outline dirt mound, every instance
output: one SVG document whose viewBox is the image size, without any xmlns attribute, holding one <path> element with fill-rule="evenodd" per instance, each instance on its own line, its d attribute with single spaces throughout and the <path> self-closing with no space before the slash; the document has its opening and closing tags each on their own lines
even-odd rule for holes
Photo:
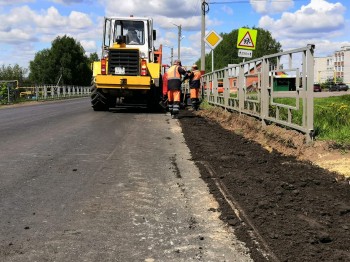
<svg viewBox="0 0 350 262">
<path fill-rule="evenodd" d="M 306 146 L 303 135 L 291 130 L 285 130 L 275 126 L 262 127 L 258 120 L 216 109 L 212 111 L 201 111 L 194 113 L 187 111 L 181 112 L 179 120 L 193 159 L 201 171 L 201 175 L 220 205 L 221 219 L 234 228 L 237 235 L 250 248 L 253 261 L 350 261 L 349 241 L 350 219 L 350 190 L 349 180 L 338 174 L 319 167 L 313 162 L 332 158 L 322 154 L 330 154 L 335 160 L 339 160 L 326 144 L 318 141 Z M 260 251 L 263 244 L 266 253 Z M 228 200 L 234 203 L 234 209 Z M 252 231 L 256 237 L 252 237 Z M 273 259 L 268 260 L 266 256 Z"/>
<path fill-rule="evenodd" d="M 260 144 L 264 148 L 269 151 L 275 150 L 285 155 L 293 156 L 300 160 L 305 160 L 321 167 L 338 173 L 347 177 L 350 177 L 350 154 L 348 150 L 335 149 L 333 142 L 319 141 L 313 141 L 307 145 L 306 142 L 305 135 L 297 131 L 288 129 L 274 125 L 263 126 L 260 120 L 246 115 L 226 111 L 220 108 L 214 108 L 209 110 L 202 110 L 195 113 L 201 116 L 208 118 L 217 122 L 224 128 L 244 137 Z"/>
</svg>

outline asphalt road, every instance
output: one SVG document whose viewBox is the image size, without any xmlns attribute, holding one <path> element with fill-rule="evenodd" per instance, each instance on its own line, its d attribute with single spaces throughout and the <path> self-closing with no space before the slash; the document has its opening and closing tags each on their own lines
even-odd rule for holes
<svg viewBox="0 0 350 262">
<path fill-rule="evenodd" d="M 164 114 L 151 114 L 140 112 L 93 112 L 88 99 L 79 99 L 4 109 L 0 110 L 0 261 L 188 261 L 251 261 L 244 245 L 236 239 L 232 230 L 224 225 L 219 218 L 218 205 L 201 179 L 198 170 L 191 160 L 191 156 L 185 143 L 178 121 Z"/>
</svg>

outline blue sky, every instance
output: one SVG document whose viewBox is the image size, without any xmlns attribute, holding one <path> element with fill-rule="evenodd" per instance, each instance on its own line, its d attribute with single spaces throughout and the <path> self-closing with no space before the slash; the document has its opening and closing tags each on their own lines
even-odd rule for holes
<svg viewBox="0 0 350 262">
<path fill-rule="evenodd" d="M 174 46 L 174 57 L 177 57 L 177 40 L 178 28 L 174 24 L 182 26 L 181 59 L 184 65 L 192 65 L 200 56 L 201 0 L 56 0 L 0 0 L 0 65 L 12 65 L 17 64 L 28 69 L 30 61 L 34 59 L 35 53 L 45 48 L 50 48 L 53 40 L 58 36 L 67 35 L 73 37 L 82 44 L 87 54 L 94 52 L 101 53 L 102 21 L 104 16 L 127 16 L 131 15 L 152 17 L 157 31 L 157 46 L 162 45 Z M 228 33 L 235 29 L 245 26 L 254 27 L 260 27 L 270 31 L 275 39 L 281 43 L 284 50 L 288 50 L 312 44 L 316 45 L 315 56 L 328 56 L 343 46 L 350 45 L 350 0 L 344 0 L 207 0 L 209 10 L 206 16 L 206 32 L 213 30 L 218 33 Z M 164 47 L 163 63 L 170 63 L 170 48 Z"/>
</svg>

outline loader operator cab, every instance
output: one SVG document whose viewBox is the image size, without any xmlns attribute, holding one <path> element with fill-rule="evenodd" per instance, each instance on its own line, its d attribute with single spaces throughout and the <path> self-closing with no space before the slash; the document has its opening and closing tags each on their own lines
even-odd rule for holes
<svg viewBox="0 0 350 262">
<path fill-rule="evenodd" d="M 102 57 L 104 57 L 108 54 L 108 50 L 113 47 L 114 44 L 119 44 L 124 43 L 126 48 L 134 49 L 138 49 L 141 57 L 149 62 L 154 61 L 154 51 L 153 46 L 156 39 L 156 33 L 153 29 L 153 20 L 149 18 L 137 17 L 126 17 L 116 18 L 110 17 L 112 18 L 105 18 L 104 33 L 102 51 L 103 49 Z"/>
</svg>

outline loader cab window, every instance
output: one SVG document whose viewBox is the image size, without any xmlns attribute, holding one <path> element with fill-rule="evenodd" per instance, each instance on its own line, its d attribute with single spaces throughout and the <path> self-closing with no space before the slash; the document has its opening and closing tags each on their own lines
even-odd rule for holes
<svg viewBox="0 0 350 262">
<path fill-rule="evenodd" d="M 129 45 L 143 45 L 145 41 L 144 30 L 144 22 L 140 21 L 136 21 L 118 20 L 120 21 L 115 21 L 115 28 L 114 32 L 115 38 L 118 36 L 125 36 L 126 38 L 126 44 Z"/>
</svg>

